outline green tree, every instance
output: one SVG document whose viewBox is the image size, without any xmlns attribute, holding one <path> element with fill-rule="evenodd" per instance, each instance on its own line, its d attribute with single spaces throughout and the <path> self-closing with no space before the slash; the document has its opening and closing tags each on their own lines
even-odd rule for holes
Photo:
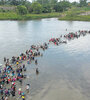
<svg viewBox="0 0 90 100">
<path fill-rule="evenodd" d="M 5 5 L 3 4 L 8 5 L 25 5 L 25 3 L 29 1 L 26 0 L 0 0 L 0 4 Z"/>
<path fill-rule="evenodd" d="M 78 2 L 74 1 L 73 3 L 72 1 L 72 6 L 78 6 L 80 4 Z"/>
<path fill-rule="evenodd" d="M 50 4 L 45 4 L 47 5 L 43 5 L 43 9 L 42 12 L 45 13 L 49 13 L 53 10 L 52 9 Z"/>
<path fill-rule="evenodd" d="M 44 5 L 49 4 L 49 0 L 35 0 L 42 5 Z"/>
<path fill-rule="evenodd" d="M 25 6 L 21 5 L 17 6 L 18 13 L 22 15 L 27 14 L 27 8 Z"/>
<path fill-rule="evenodd" d="M 0 0 L 0 4 L 3 5 L 6 3 L 6 0 Z"/>
<path fill-rule="evenodd" d="M 85 6 L 87 6 L 87 0 L 80 0 L 80 7 Z"/>
<path fill-rule="evenodd" d="M 63 8 L 60 3 L 56 3 L 54 6 L 54 10 L 57 12 L 62 12 L 63 10 Z"/>
<path fill-rule="evenodd" d="M 71 7 L 71 6 L 70 2 L 66 1 L 62 1 L 57 3 L 54 5 L 55 12 L 56 11 L 57 12 L 61 12 L 66 10 Z"/>
<path fill-rule="evenodd" d="M 13 5 L 19 5 L 21 3 L 17 0 L 10 0 L 10 4 Z"/>
<path fill-rule="evenodd" d="M 33 13 L 38 14 L 42 13 L 42 8 L 41 4 L 37 2 L 33 2 L 31 6 L 31 8 L 33 12 Z"/>
<path fill-rule="evenodd" d="M 61 1 L 60 4 L 63 9 L 63 11 L 64 11 L 71 7 L 71 5 L 69 1 Z"/>
<path fill-rule="evenodd" d="M 57 0 L 50 0 L 50 2 L 49 0 L 50 4 L 55 4 L 59 1 Z"/>
<path fill-rule="evenodd" d="M 25 6 L 26 6 L 29 13 L 32 13 L 31 2 L 27 1 L 29 2 L 26 2 Z"/>
</svg>

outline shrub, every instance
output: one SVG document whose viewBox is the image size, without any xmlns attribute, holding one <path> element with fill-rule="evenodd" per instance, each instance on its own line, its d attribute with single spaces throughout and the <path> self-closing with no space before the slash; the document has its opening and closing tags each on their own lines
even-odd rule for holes
<svg viewBox="0 0 90 100">
<path fill-rule="evenodd" d="M 23 15 L 27 14 L 27 8 L 25 6 L 21 5 L 20 5 L 18 6 L 17 7 L 18 13 L 22 15 Z"/>
</svg>

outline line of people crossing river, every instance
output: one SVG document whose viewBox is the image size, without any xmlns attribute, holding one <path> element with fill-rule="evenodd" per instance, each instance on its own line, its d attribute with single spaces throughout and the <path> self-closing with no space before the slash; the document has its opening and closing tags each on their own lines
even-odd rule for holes
<svg viewBox="0 0 90 100">
<path fill-rule="evenodd" d="M 55 45 L 64 44 L 68 44 L 66 43 L 70 40 L 76 39 L 74 38 L 79 38 L 80 36 L 84 36 L 88 34 L 90 34 L 90 31 L 82 30 L 78 30 L 80 31 L 73 33 L 75 32 L 70 32 L 70 33 L 63 36 L 64 35 L 61 35 L 57 38 L 51 38 L 46 44 L 46 42 L 42 45 L 31 45 L 30 49 L 25 52 L 26 53 L 22 53 L 17 57 L 14 56 L 10 59 L 6 59 L 8 58 L 4 57 L 4 61 L 5 65 L 3 65 L 0 69 L 0 100 L 13 100 L 13 98 L 17 98 L 14 100 L 17 100 L 18 97 L 21 97 L 18 99 L 26 100 L 26 94 L 27 96 L 30 90 L 30 85 L 31 87 L 30 83 L 27 83 L 25 88 L 23 92 L 22 88 L 18 87 L 19 85 L 16 84 L 20 84 L 20 86 L 22 86 L 23 80 L 27 78 L 27 75 L 25 73 L 27 70 L 26 63 L 29 64 L 31 64 L 33 62 L 36 64 L 34 65 L 38 65 L 38 61 L 36 57 L 41 57 L 44 55 L 41 52 L 42 49 L 43 51 L 48 49 L 49 46 L 52 42 Z M 39 70 L 37 66 L 36 70 L 36 74 L 39 74 Z M 13 97 L 12 98 L 12 99 L 9 98 Z"/>
</svg>

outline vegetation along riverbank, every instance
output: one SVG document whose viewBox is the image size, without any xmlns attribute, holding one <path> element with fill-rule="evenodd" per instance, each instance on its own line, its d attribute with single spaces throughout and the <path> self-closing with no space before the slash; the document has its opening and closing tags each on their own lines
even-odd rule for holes
<svg viewBox="0 0 90 100">
<path fill-rule="evenodd" d="M 6 13 L 0 13 L 0 20 L 28 20 L 35 19 L 48 18 L 59 17 L 60 15 L 60 13 L 53 13 L 39 14 L 32 14 L 20 15 L 16 13 L 12 12 L 8 12 Z"/>
<path fill-rule="evenodd" d="M 63 12 L 59 19 L 60 20 L 70 20 L 73 21 L 71 20 L 78 21 L 90 21 L 90 7 L 86 7 L 78 8 L 80 7 L 77 8 L 75 7 L 65 12 Z"/>
<path fill-rule="evenodd" d="M 85 0 L 80 0 L 79 4 L 78 2 L 72 2 L 72 3 L 68 1 L 63 0 L 63 1 L 58 2 L 57 0 L 48 0 L 50 1 L 44 0 L 38 0 L 31 2 L 27 0 L 14 0 L 16 1 L 12 0 L 1 0 L 0 3 L 0 20 L 24 20 L 39 19 L 44 18 L 59 17 L 60 20 L 81 20 L 90 21 L 90 15 L 89 13 L 86 15 L 82 15 L 80 14 L 88 12 L 90 11 L 90 5 L 89 5 L 90 3 Z"/>
</svg>

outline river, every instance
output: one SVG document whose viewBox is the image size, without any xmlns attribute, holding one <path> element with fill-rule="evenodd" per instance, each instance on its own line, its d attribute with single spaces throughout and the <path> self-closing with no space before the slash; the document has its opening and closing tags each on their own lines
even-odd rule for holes
<svg viewBox="0 0 90 100">
<path fill-rule="evenodd" d="M 90 98 L 90 45 L 89 43 L 90 39 L 90 35 L 86 35 L 88 36 L 83 37 L 70 41 L 69 40 L 67 44 L 64 44 L 57 46 L 51 44 L 47 50 L 43 52 L 43 57 L 39 58 L 37 58 L 38 60 L 38 67 L 40 72 L 38 76 L 35 73 L 35 67 L 36 67 L 33 62 L 31 65 L 27 65 L 27 74 L 29 78 L 25 81 L 24 82 L 25 85 L 28 81 L 31 85 L 30 95 L 27 96 L 28 100 L 89 100 Z M 90 22 L 80 21 L 60 21 L 56 18 L 47 18 L 49 19 L 45 19 L 26 21 L 0 21 L 0 63 L 3 63 L 3 57 L 11 58 L 13 55 L 16 56 L 20 54 L 21 52 L 25 52 L 25 50 L 30 48 L 30 45 L 35 44 L 41 44 L 48 41 L 51 37 L 59 37 L 62 33 L 62 35 L 67 34 L 70 32 L 76 32 L 79 30 L 90 30 Z"/>
</svg>

